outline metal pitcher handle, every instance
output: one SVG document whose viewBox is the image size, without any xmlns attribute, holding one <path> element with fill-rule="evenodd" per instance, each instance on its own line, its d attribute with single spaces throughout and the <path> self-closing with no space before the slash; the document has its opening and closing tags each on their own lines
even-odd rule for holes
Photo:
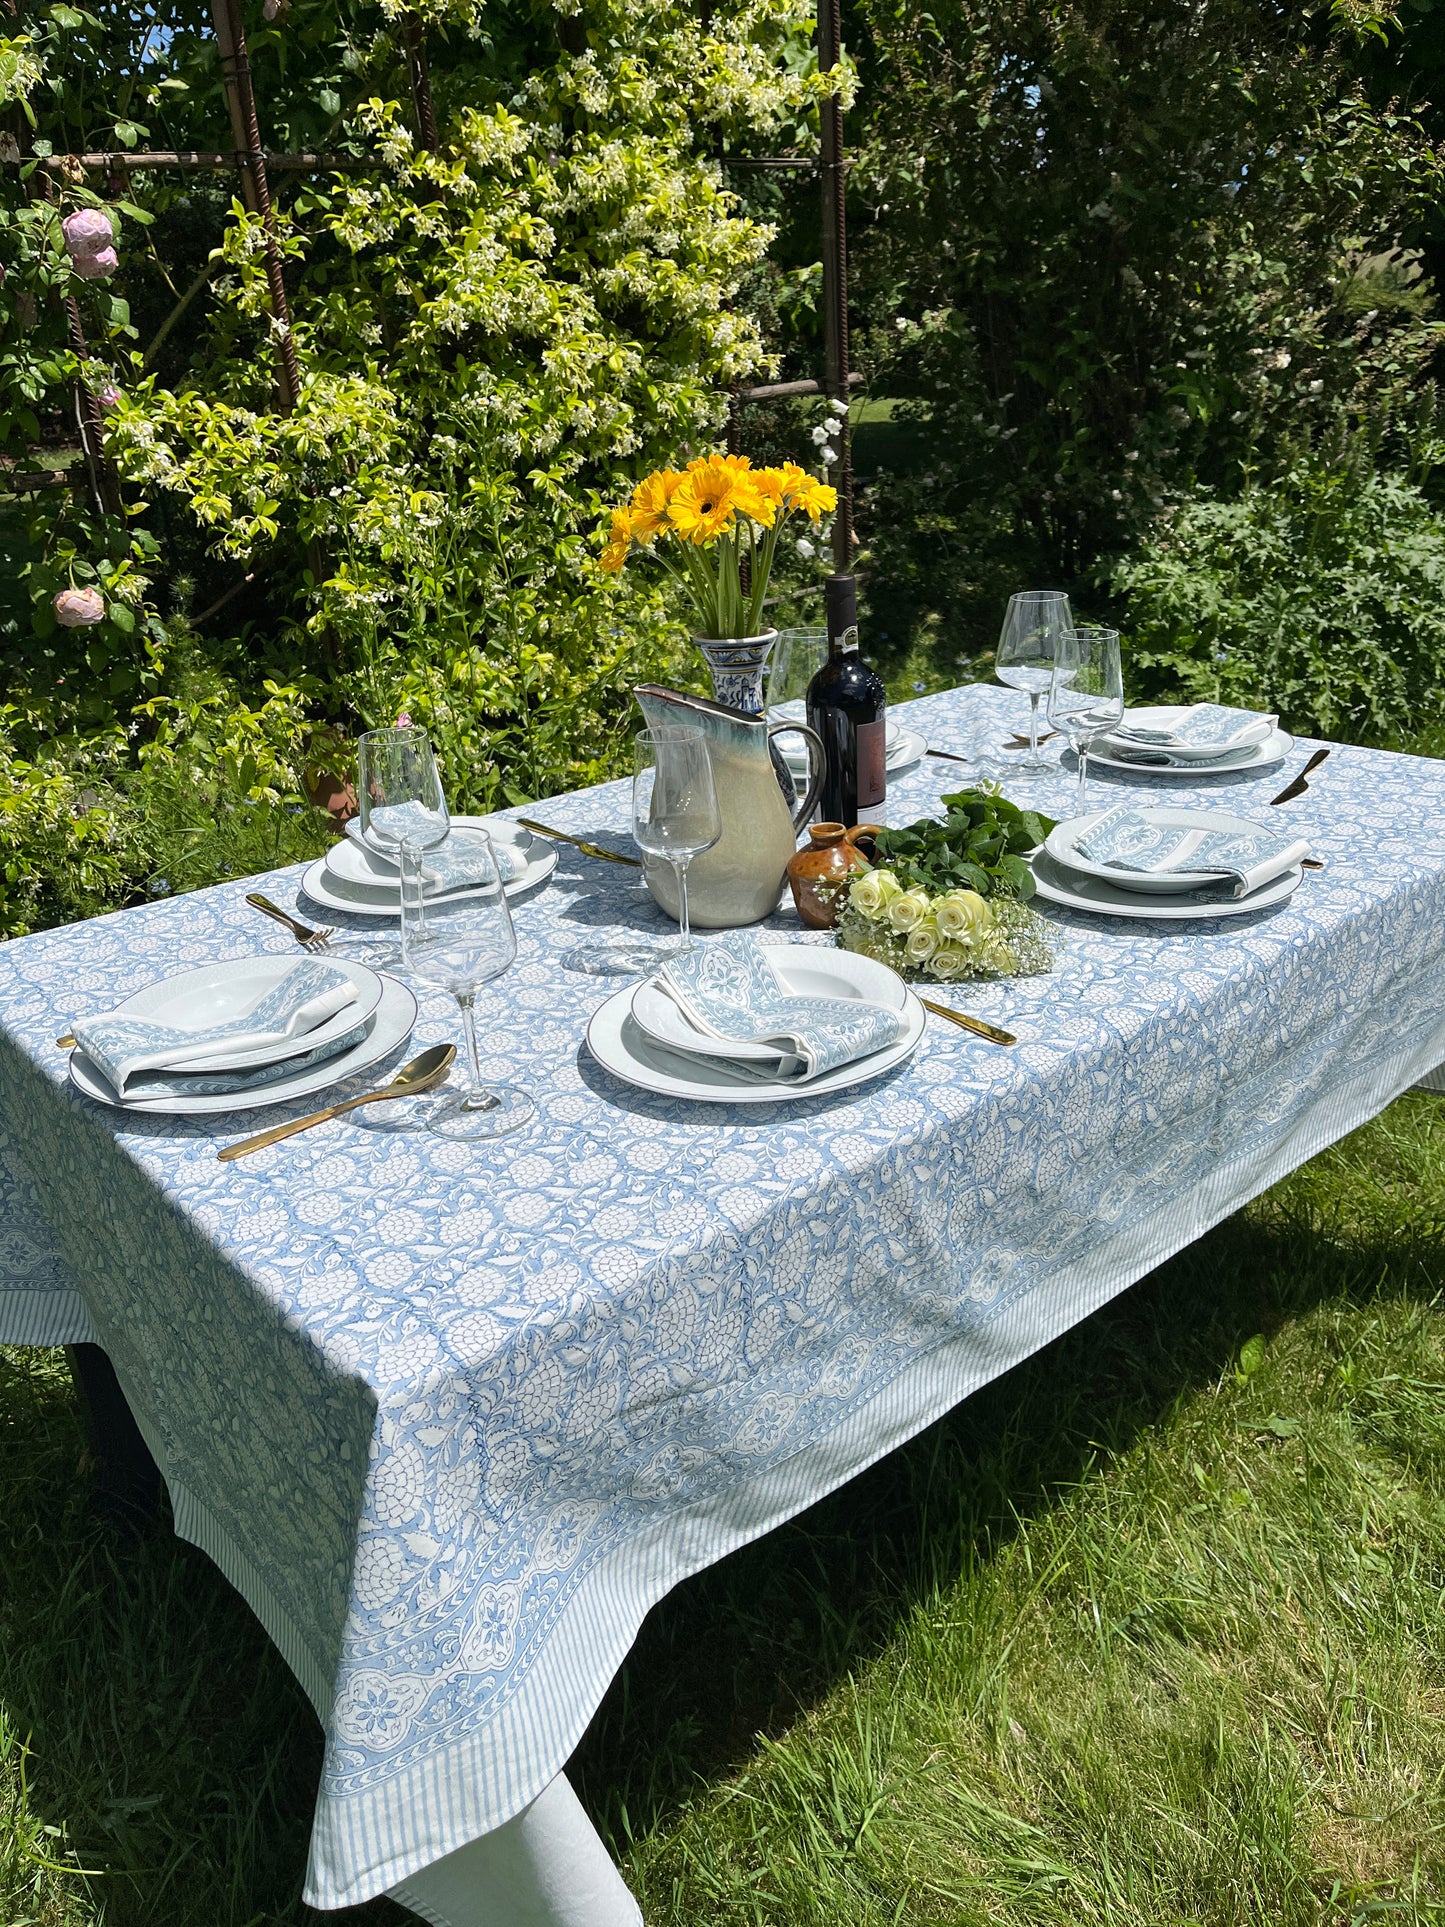
<svg viewBox="0 0 1445 1927">
<path fill-rule="evenodd" d="M 826 750 L 821 738 L 809 725 L 799 723 L 785 722 L 770 725 L 768 729 L 769 740 L 781 733 L 799 733 L 807 739 L 809 751 L 810 779 L 804 798 L 793 814 L 793 828 L 795 833 L 805 825 L 816 804 L 826 772 Z"/>
</svg>

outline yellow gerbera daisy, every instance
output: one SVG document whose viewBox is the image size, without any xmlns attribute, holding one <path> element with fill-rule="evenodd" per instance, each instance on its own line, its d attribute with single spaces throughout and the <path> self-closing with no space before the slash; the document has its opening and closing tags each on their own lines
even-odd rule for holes
<svg viewBox="0 0 1445 1927">
<path fill-rule="evenodd" d="M 736 482 L 735 458 L 709 458 L 691 464 L 669 503 L 670 526 L 683 538 L 703 547 L 711 543 L 733 523 L 738 505 L 734 497 Z"/>
<path fill-rule="evenodd" d="M 830 512 L 836 507 L 837 499 L 836 490 L 830 486 L 820 482 L 796 464 L 784 464 L 785 491 L 788 508 L 805 512 L 815 526 L 824 512 Z"/>
<path fill-rule="evenodd" d="M 627 509 L 614 509 L 611 514 L 611 525 L 607 544 L 600 559 L 600 566 L 609 573 L 619 572 L 624 564 L 634 538 L 633 518 Z"/>
<path fill-rule="evenodd" d="M 658 533 L 670 528 L 669 506 L 673 496 L 683 481 L 683 474 L 669 470 L 660 470 L 646 477 L 636 488 L 631 499 L 631 535 L 636 542 L 647 544 Z"/>
</svg>

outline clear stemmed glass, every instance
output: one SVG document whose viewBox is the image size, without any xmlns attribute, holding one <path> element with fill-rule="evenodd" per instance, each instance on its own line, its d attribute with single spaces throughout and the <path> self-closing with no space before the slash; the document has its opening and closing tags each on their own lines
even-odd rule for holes
<svg viewBox="0 0 1445 1927">
<path fill-rule="evenodd" d="M 465 1091 L 449 1095 L 427 1119 L 429 1129 L 448 1138 L 490 1139 L 516 1130 L 533 1118 L 535 1106 L 525 1092 L 510 1086 L 487 1086 L 482 1077 L 475 1024 L 475 1001 L 478 988 L 503 974 L 514 960 L 518 946 L 490 835 L 478 829 L 473 836 L 484 852 L 484 876 L 463 895 L 437 899 L 424 874 L 424 852 L 408 840 L 400 848 L 403 953 L 409 972 L 452 993 L 462 1011 L 469 1081 Z"/>
<path fill-rule="evenodd" d="M 767 689 L 768 716 L 771 721 L 789 720 L 776 714 L 781 706 L 805 698 L 810 684 L 827 657 L 827 632 L 825 628 L 798 627 L 782 631 L 774 647 Z"/>
<path fill-rule="evenodd" d="M 1010 596 L 995 656 L 995 673 L 1001 683 L 1025 691 L 1030 696 L 1029 752 L 1021 767 L 1035 771 L 1051 765 L 1039 750 L 1039 703 L 1050 685 L 1060 636 L 1074 625 L 1067 595 L 1061 591 L 1028 591 Z"/>
<path fill-rule="evenodd" d="M 370 842 L 398 855 L 404 841 L 423 851 L 437 847 L 450 834 L 450 820 L 435 757 L 426 731 L 414 725 L 369 731 L 358 738 L 358 798 L 363 836 Z"/>
<path fill-rule="evenodd" d="M 634 772 L 634 837 L 646 854 L 667 858 L 676 878 L 679 906 L 680 942 L 661 955 L 682 955 L 695 947 L 690 930 L 687 896 L 687 869 L 692 858 L 715 845 L 721 837 L 721 818 L 707 745 L 701 730 L 677 726 L 641 730 L 635 737 Z"/>
<path fill-rule="evenodd" d="M 1125 712 L 1118 630 L 1098 627 L 1067 628 L 1060 637 L 1048 695 L 1048 719 L 1055 728 L 1065 731 L 1078 760 L 1077 812 L 1084 814 L 1087 804 L 1087 761 L 1089 748 L 1097 736 L 1117 726 Z"/>
</svg>

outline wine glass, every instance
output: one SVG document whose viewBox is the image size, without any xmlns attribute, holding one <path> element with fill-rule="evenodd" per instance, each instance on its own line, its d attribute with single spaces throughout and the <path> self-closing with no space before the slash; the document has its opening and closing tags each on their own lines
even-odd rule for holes
<svg viewBox="0 0 1445 1927">
<path fill-rule="evenodd" d="M 827 630 L 820 627 L 798 627 L 782 631 L 774 648 L 768 684 L 768 720 L 775 722 L 799 719 L 778 714 L 783 705 L 802 701 L 814 676 L 827 657 Z"/>
<path fill-rule="evenodd" d="M 696 947 L 690 931 L 687 896 L 687 868 L 692 858 L 716 844 L 721 837 L 721 818 L 707 745 L 701 729 L 678 726 L 644 729 L 635 736 L 633 813 L 635 840 L 646 853 L 666 858 L 673 868 L 679 901 L 680 941 L 661 956 L 683 955 Z"/>
<path fill-rule="evenodd" d="M 1065 629 L 1060 636 L 1048 696 L 1048 719 L 1055 728 L 1065 731 L 1078 760 L 1077 813 L 1085 814 L 1087 799 L 1087 759 L 1089 747 L 1098 735 L 1117 726 L 1125 712 L 1118 630 L 1099 627 Z"/>
<path fill-rule="evenodd" d="M 1028 591 L 1010 596 L 995 657 L 995 672 L 1000 683 L 1026 691 L 1030 697 L 1029 752 L 1021 767 L 1029 771 L 1049 767 L 1048 759 L 1040 754 L 1038 738 L 1039 705 L 1041 696 L 1049 689 L 1060 635 L 1074 625 L 1067 595 L 1061 591 Z"/>
<path fill-rule="evenodd" d="M 363 840 L 393 855 L 398 864 L 401 844 L 408 841 L 421 851 L 437 847 L 450 833 L 450 820 L 435 757 L 426 730 L 409 725 L 366 732 L 358 738 L 358 798 Z"/>
<path fill-rule="evenodd" d="M 482 878 L 463 895 L 437 896 L 440 885 L 426 879 L 423 848 L 407 839 L 400 847 L 402 944 L 406 966 L 412 974 L 451 992 L 462 1011 L 469 1081 L 466 1091 L 450 1094 L 427 1119 L 429 1129 L 449 1139 L 491 1139 L 523 1127 L 534 1116 L 534 1104 L 524 1091 L 511 1086 L 488 1087 L 482 1077 L 475 1024 L 476 990 L 506 972 L 516 956 L 516 937 L 490 834 L 478 828 L 472 835 L 481 855 Z"/>
</svg>

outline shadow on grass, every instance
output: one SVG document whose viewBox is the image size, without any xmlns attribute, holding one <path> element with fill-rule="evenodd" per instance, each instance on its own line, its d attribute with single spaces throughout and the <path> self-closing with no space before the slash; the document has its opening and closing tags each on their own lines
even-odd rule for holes
<svg viewBox="0 0 1445 1927">
<path fill-rule="evenodd" d="M 881 1649 L 913 1607 L 995 1553 L 1090 1469 L 1231 1366 L 1242 1342 L 1326 1301 L 1437 1296 L 1438 1210 L 1416 1211 L 1408 1199 L 1338 1234 L 1305 1194 L 1280 1211 L 1236 1217 L 802 1517 L 681 1586 L 653 1612 L 569 1769 L 596 1822 L 617 1848 L 666 1825 L 699 1785 L 726 1775 Z M 59 1354 L 0 1354 L 0 1703 L 32 1745 L 30 1804 L 101 1877 L 85 1898 L 36 1916 L 64 1927 L 103 1915 L 108 1927 L 156 1927 L 182 1920 L 246 1927 L 324 1919 L 346 1927 L 410 1920 L 385 1900 L 352 1912 L 316 1917 L 298 1900 L 322 1742 L 309 1706 L 253 1617 L 202 1554 L 161 1532 L 126 1546 L 88 1520 L 80 1418 Z M 1368 1168 L 1368 1149 L 1322 1187 L 1327 1204 Z M 1409 1099 L 1429 1131 L 1432 1100 Z"/>
</svg>

